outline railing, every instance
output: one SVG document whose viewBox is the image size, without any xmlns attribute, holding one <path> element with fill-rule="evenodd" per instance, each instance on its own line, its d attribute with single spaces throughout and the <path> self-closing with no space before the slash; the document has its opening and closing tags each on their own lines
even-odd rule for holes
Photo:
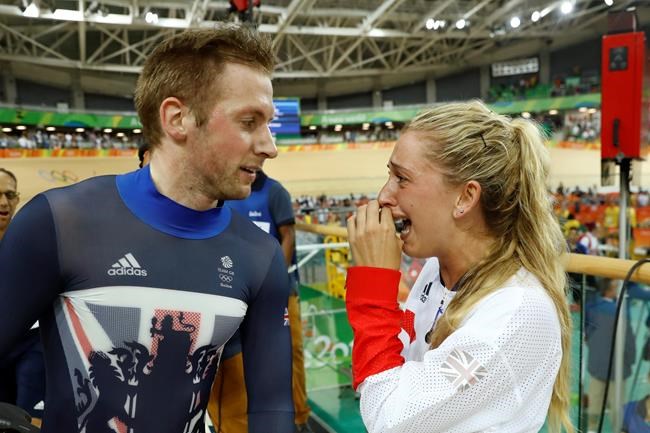
<svg viewBox="0 0 650 433">
<path fill-rule="evenodd" d="M 562 258 L 566 271 L 571 275 L 573 299 L 567 298 L 572 304 L 574 327 L 574 347 L 572 355 L 572 412 L 575 425 L 585 432 L 597 431 L 601 410 L 603 380 L 597 378 L 604 363 L 608 363 L 611 346 L 611 330 L 613 326 L 612 301 L 604 303 L 597 285 L 603 281 L 623 280 L 636 261 L 567 253 Z M 647 366 L 645 360 L 650 360 L 650 345 L 646 345 L 650 323 L 650 289 L 644 285 L 650 283 L 650 266 L 640 266 L 631 275 L 630 280 L 639 283 L 630 289 L 622 319 L 617 339 L 622 338 L 623 344 L 616 342 L 617 350 L 614 358 L 622 367 L 612 369 L 611 384 L 608 394 L 609 407 L 605 412 L 602 432 L 621 432 L 621 426 L 635 416 L 635 404 L 643 405 L 645 396 L 650 394 L 650 383 L 646 380 Z M 343 227 L 297 223 L 296 228 L 302 232 L 325 237 L 336 244 L 324 245 L 320 248 L 332 248 L 340 252 L 347 251 L 349 261 L 349 252 L 346 248 L 347 230 Z M 330 287 L 329 283 L 320 288 L 333 297 L 343 298 L 343 293 L 338 293 Z M 634 358 L 625 358 L 622 352 L 625 345 L 636 348 Z M 593 327 L 600 324 L 600 331 L 609 329 L 607 337 L 595 332 Z M 339 308 L 331 313 L 339 323 L 343 313 Z M 342 372 L 341 358 L 332 353 L 336 361 L 337 371 Z M 331 265 L 321 256 L 319 266 L 326 268 Z M 323 311 L 311 311 L 309 313 L 324 316 Z M 314 246 L 304 247 L 298 248 L 314 250 Z M 340 344 L 341 354 L 347 353 Z M 308 274 L 303 267 L 301 275 Z M 332 345 L 336 344 L 336 338 L 332 338 Z M 643 325 L 646 316 L 649 320 Z"/>
<path fill-rule="evenodd" d="M 636 261 L 571 253 L 568 253 L 563 256 L 563 261 L 566 271 L 570 273 L 578 273 L 614 279 L 623 279 Z M 347 238 L 347 231 L 345 227 L 333 226 L 316 225 L 301 223 L 296 223 L 297 230 L 323 235 L 329 235 L 343 238 Z M 638 268 L 632 275 L 629 280 L 646 284 L 650 284 L 650 266 Z"/>
</svg>

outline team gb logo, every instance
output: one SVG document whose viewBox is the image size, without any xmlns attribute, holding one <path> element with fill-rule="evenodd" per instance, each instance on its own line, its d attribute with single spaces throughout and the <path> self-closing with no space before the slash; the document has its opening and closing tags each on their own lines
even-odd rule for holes
<svg viewBox="0 0 650 433">
<path fill-rule="evenodd" d="M 228 256 L 223 256 L 225 257 L 221 257 L 221 262 L 224 268 L 229 269 L 233 267 L 233 263 L 232 259 Z"/>
</svg>

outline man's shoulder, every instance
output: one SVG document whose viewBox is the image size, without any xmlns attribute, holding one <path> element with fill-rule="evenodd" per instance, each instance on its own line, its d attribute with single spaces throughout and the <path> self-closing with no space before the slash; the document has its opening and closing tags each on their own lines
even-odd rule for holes
<svg viewBox="0 0 650 433">
<path fill-rule="evenodd" d="M 99 199 L 102 197 L 96 197 L 96 194 L 106 191 L 116 191 L 115 180 L 115 175 L 104 175 L 89 178 L 71 185 L 55 188 L 48 190 L 43 193 L 48 199 L 59 199 L 60 197 L 79 196 L 89 195 L 91 198 L 95 197 Z"/>
</svg>

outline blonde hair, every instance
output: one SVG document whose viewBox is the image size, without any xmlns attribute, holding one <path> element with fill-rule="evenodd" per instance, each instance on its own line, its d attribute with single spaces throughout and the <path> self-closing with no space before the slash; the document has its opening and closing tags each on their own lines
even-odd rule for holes
<svg viewBox="0 0 650 433">
<path fill-rule="evenodd" d="M 207 120 L 208 112 L 213 106 L 216 100 L 214 96 L 223 69 L 227 63 L 236 63 L 259 69 L 270 76 L 274 68 L 275 60 L 270 38 L 243 24 L 226 23 L 210 29 L 188 30 L 164 40 L 148 57 L 136 85 L 134 100 L 137 112 L 143 127 L 143 135 L 152 148 L 158 145 L 162 136 L 159 109 L 163 100 L 168 97 L 177 97 L 194 113 L 197 125 L 201 126 Z M 243 87 L 247 83 L 238 83 Z"/>
<path fill-rule="evenodd" d="M 473 307 L 482 299 L 500 287 L 522 266 L 537 277 L 550 296 L 556 308 L 561 328 L 562 360 L 554 386 L 548 415 L 551 429 L 559 432 L 563 426 L 569 433 L 574 431 L 568 412 L 570 400 L 569 387 L 569 365 L 571 321 L 566 299 L 567 279 L 559 258 L 567 248 L 559 225 L 553 216 L 551 200 L 546 185 L 550 162 L 540 131 L 533 122 L 523 119 L 513 119 L 491 112 L 480 100 L 464 103 L 450 103 L 431 108 L 416 116 L 402 132 L 418 132 L 421 138 L 428 141 L 427 159 L 440 169 L 449 185 L 461 185 L 473 179 L 481 185 L 480 205 L 489 230 L 495 241 L 487 256 L 468 271 L 456 295 L 431 335 L 431 346 L 436 347 L 457 328 Z"/>
</svg>

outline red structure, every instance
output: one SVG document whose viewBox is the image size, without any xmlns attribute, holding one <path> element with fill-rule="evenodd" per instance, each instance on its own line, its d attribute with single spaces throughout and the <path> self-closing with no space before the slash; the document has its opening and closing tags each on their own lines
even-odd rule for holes
<svg viewBox="0 0 650 433">
<path fill-rule="evenodd" d="M 601 122 L 601 160 L 641 159 L 645 157 L 650 138 L 647 133 L 642 133 L 643 127 L 648 128 L 649 107 L 647 94 L 646 101 L 642 101 L 644 91 L 644 74 L 650 73 L 646 64 L 645 34 L 641 31 L 602 36 L 602 72 L 601 109 L 602 113 Z"/>
</svg>

